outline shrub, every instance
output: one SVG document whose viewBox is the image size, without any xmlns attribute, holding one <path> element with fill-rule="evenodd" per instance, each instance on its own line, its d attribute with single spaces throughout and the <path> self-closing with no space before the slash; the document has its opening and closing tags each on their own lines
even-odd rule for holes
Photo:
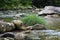
<svg viewBox="0 0 60 40">
<path fill-rule="evenodd" d="M 0 9 L 8 10 L 9 9 L 18 9 L 22 7 L 25 7 L 23 8 L 27 7 L 27 8 L 31 7 L 32 0 L 0 0 Z"/>
<path fill-rule="evenodd" d="M 26 17 L 25 17 L 21 19 L 24 23 L 25 25 L 29 25 L 30 26 L 36 24 L 45 24 L 45 19 L 42 17 L 40 17 L 35 15 L 31 15 Z"/>
</svg>

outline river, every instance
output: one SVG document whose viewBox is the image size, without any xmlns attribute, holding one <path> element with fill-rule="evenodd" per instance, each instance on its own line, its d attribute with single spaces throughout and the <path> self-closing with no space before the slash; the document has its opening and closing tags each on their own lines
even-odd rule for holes
<svg viewBox="0 0 60 40">
<path fill-rule="evenodd" d="M 45 17 L 46 22 L 46 26 L 44 26 L 48 29 L 44 31 L 45 30 L 35 31 L 31 31 L 28 36 L 32 38 L 34 40 L 60 40 L 60 17 L 56 18 L 51 17 L 47 17 L 46 19 Z M 2 14 L 2 13 L 1 12 L 1 14 Z M 14 13 L 14 15 L 15 15 L 15 14 Z M 41 31 L 42 31 L 42 32 L 41 33 Z M 57 31 L 59 32 L 56 32 Z"/>
</svg>

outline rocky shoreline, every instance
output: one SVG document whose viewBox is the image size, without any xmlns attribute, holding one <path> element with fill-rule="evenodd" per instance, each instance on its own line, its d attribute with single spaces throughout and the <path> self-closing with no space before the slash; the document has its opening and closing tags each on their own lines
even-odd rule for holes
<svg viewBox="0 0 60 40">
<path fill-rule="evenodd" d="M 9 22 L 9 23 L 8 22 L 0 22 L 0 24 L 2 24 L 3 26 L 0 26 L 0 30 L 2 30 L 4 33 L 0 34 L 0 38 L 1 38 L 1 40 L 5 39 L 4 40 L 37 40 L 37 39 L 40 40 L 42 36 L 46 36 L 48 38 L 47 36 L 57 36 L 57 37 L 60 36 L 60 32 L 57 31 L 56 30 L 47 30 L 43 25 L 37 24 L 34 25 L 34 27 L 31 27 L 31 26 L 26 27 L 23 25 L 23 22 L 19 20 L 13 20 L 12 23 Z M 14 30 L 15 27 L 20 29 L 17 29 L 17 31 Z M 11 31 L 11 30 L 14 30 L 14 31 Z M 6 28 L 5 25 L 6 25 Z M 9 27 L 7 28 L 7 27 Z M 37 27 L 35 28 L 35 27 Z M 1 28 L 3 28 L 1 29 Z M 5 30 L 5 29 L 7 29 Z M 21 30 L 21 29 L 23 29 Z M 13 25 L 12 25 L 13 24 Z M 16 26 L 15 25 L 16 25 Z M 5 27 L 5 28 L 4 27 Z M 11 28 L 10 28 L 11 27 Z M 4 28 L 4 29 L 3 29 Z M 6 31 L 7 30 L 7 31 Z"/>
</svg>

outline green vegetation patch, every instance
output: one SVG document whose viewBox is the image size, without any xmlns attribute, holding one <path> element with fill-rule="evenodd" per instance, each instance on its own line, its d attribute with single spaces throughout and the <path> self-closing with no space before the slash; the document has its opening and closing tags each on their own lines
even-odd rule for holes
<svg viewBox="0 0 60 40">
<path fill-rule="evenodd" d="M 35 15 L 31 15 L 26 17 L 25 17 L 21 19 L 24 23 L 26 25 L 31 25 L 29 26 L 36 24 L 45 24 L 45 19 L 42 17 L 40 17 Z"/>
</svg>

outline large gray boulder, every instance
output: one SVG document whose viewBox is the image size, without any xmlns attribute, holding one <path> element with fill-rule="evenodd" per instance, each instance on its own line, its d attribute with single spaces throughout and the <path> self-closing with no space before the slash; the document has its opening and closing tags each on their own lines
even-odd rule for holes
<svg viewBox="0 0 60 40">
<path fill-rule="evenodd" d="M 60 14 L 60 7 L 50 6 L 46 6 L 43 8 L 45 9 L 37 13 L 40 15 L 41 14 L 51 14 L 55 13 L 56 14 Z"/>
</svg>

